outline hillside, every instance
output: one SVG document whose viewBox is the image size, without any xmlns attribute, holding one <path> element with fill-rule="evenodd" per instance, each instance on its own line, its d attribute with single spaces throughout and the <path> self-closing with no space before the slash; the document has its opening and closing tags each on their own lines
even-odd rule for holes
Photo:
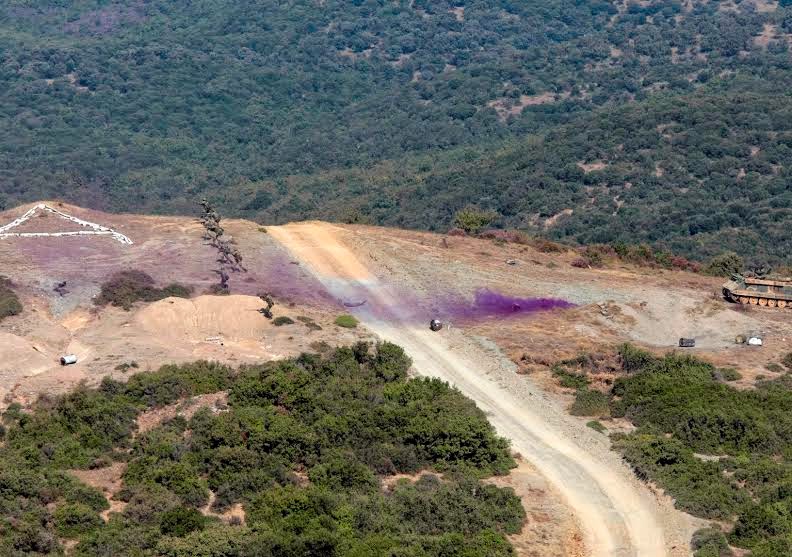
<svg viewBox="0 0 792 557">
<path fill-rule="evenodd" d="M 677 252 L 703 258 L 726 249 L 777 264 L 788 261 L 790 133 L 787 129 L 790 79 L 789 50 L 792 16 L 786 1 L 660 2 L 551 1 L 511 2 L 284 2 L 67 0 L 60 2 L 11 0 L 0 11 L 0 208 L 52 196 L 107 211 L 191 213 L 195 198 L 207 194 L 229 214 L 270 221 L 321 217 L 432 229 L 447 227 L 454 212 L 471 202 L 500 212 L 498 225 L 523 228 L 584 242 L 630 240 L 664 244 Z"/>
<path fill-rule="evenodd" d="M 639 267 L 611 257 L 598 269 L 574 267 L 579 252 L 539 250 L 535 245 L 368 226 L 310 222 L 264 227 L 242 219 L 221 221 L 243 255 L 246 271 L 232 274 L 229 294 L 216 296 L 216 257 L 195 218 L 108 213 L 48 201 L 57 212 L 42 211 L 15 227 L 5 226 L 30 210 L 30 204 L 0 213 L 0 228 L 29 236 L 0 236 L 3 301 L 14 300 L 14 310 L 0 315 L 0 453 L 2 482 L 14 486 L 0 497 L 0 541 L 44 555 L 71 546 L 79 555 L 122 554 L 130 538 L 147 547 L 143 554 L 189 555 L 205 543 L 216 549 L 263 543 L 298 549 L 315 542 L 345 555 L 367 554 L 365 548 L 405 545 L 433 556 L 437 547 L 475 547 L 474 555 L 545 555 L 549 557 L 610 556 L 620 546 L 642 556 L 683 557 L 693 531 L 718 518 L 733 545 L 784 556 L 783 538 L 792 528 L 786 518 L 772 534 L 773 550 L 762 541 L 774 503 L 788 463 L 768 460 L 787 443 L 790 310 L 727 303 L 719 297 L 720 279 L 682 271 Z M 308 531 L 289 519 L 264 532 L 278 504 L 316 503 Z M 673 348 L 681 336 L 696 338 L 696 348 L 662 359 L 623 344 L 628 342 L 660 355 Z M 358 506 L 372 508 L 387 537 L 371 522 L 346 529 Z M 78 224 L 62 215 L 97 224 L 118 235 L 70 235 Z M 151 282 L 119 288 L 118 271 L 149 274 Z M 477 509 L 467 523 L 436 500 Z M 740 334 L 759 334 L 766 342 L 760 349 L 733 342 Z M 402 514 L 404 500 L 429 510 L 417 521 Z M 272 293 L 274 320 L 260 314 L 262 291 Z M 390 344 L 385 355 L 373 349 L 383 339 L 403 347 L 413 366 Z M 76 364 L 62 367 L 59 356 L 76 354 Z M 730 457 L 703 465 L 696 455 Z M 104 492 L 104 498 L 73 481 L 74 477 Z M 483 490 L 474 480 L 515 490 Z M 445 322 L 440 332 L 427 327 L 433 317 Z M 770 484 L 760 479 L 763 465 L 774 474 Z M 288 446 L 302 451 L 281 453 L 284 431 Z M 663 491 L 641 481 L 651 477 Z M 256 467 L 263 475 L 238 473 Z"/>
</svg>

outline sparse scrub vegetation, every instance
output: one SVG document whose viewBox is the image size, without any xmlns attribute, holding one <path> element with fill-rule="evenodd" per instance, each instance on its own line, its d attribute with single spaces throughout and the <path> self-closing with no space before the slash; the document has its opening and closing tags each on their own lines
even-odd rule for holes
<svg viewBox="0 0 792 557">
<path fill-rule="evenodd" d="M 281 316 L 274 318 L 272 322 L 274 326 L 281 326 L 293 324 L 296 322 L 294 320 L 287 316 Z"/>
<path fill-rule="evenodd" d="M 309 330 L 314 331 L 322 330 L 322 327 L 311 318 L 306 316 L 297 316 L 296 320 L 304 324 Z"/>
<path fill-rule="evenodd" d="M 8 317 L 20 314 L 23 311 L 23 307 L 18 297 L 12 288 L 12 284 L 10 280 L 0 274 L 0 321 Z"/>
<path fill-rule="evenodd" d="M 571 372 L 561 364 L 555 364 L 551 369 L 552 374 L 559 380 L 559 383 L 563 388 L 578 389 L 586 388 L 590 382 L 586 375 L 582 373 Z"/>
<path fill-rule="evenodd" d="M 406 379 L 411 360 L 395 344 L 359 345 L 236 369 L 206 362 L 164 367 L 155 372 L 133 375 L 126 384 L 106 378 L 97 389 L 83 388 L 33 408 L 32 414 L 11 406 L 2 417 L 9 434 L 0 449 L 0 554 L 63 554 L 61 538 L 76 540 L 75 555 L 159 555 L 191 557 L 197 555 L 260 555 L 263 548 L 280 547 L 276 555 L 337 554 L 464 555 L 472 557 L 510 557 L 514 553 L 505 536 L 520 531 L 526 515 L 514 491 L 480 483 L 483 477 L 506 473 L 514 464 L 506 441 L 497 436 L 481 411 L 458 391 L 437 379 Z M 121 459 L 127 463 L 119 497 L 128 505 L 105 524 L 97 514 L 109 507 L 103 494 L 78 482 L 66 470 Z M 218 414 L 205 407 L 188 419 L 177 417 L 134 437 L 139 413 L 196 395 L 228 390 L 228 408 Z M 209 499 L 209 489 L 216 495 L 215 511 L 242 504 L 246 520 L 227 524 L 198 512 Z M 427 469 L 443 472 L 443 479 L 425 473 L 415 484 L 401 483 L 386 492 L 381 489 L 379 476 Z"/>
<path fill-rule="evenodd" d="M 189 298 L 192 293 L 192 288 L 177 283 L 173 283 L 163 288 L 157 288 L 154 279 L 146 273 L 138 270 L 127 270 L 116 273 L 103 283 L 99 295 L 95 298 L 94 303 L 99 306 L 112 305 L 129 311 L 136 302 L 153 302 L 169 297 Z"/>
</svg>

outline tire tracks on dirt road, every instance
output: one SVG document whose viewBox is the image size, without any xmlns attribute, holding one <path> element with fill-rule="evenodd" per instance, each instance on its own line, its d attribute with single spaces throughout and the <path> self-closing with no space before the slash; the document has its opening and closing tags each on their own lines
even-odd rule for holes
<svg viewBox="0 0 792 557">
<path fill-rule="evenodd" d="M 583 533 L 586 553 L 594 557 L 662 557 L 687 553 L 669 552 L 674 536 L 665 530 L 662 515 L 650 492 L 639 484 L 626 467 L 615 459 L 604 461 L 591 455 L 578 440 L 590 433 L 570 430 L 571 421 L 559 407 L 544 399 L 539 392 L 526 401 L 491 378 L 485 362 L 493 358 L 464 340 L 452 348 L 450 335 L 440 335 L 414 323 L 404 311 L 396 293 L 374 276 L 341 239 L 342 230 L 326 223 L 309 222 L 268 228 L 271 235 L 312 272 L 319 281 L 335 296 L 342 299 L 368 299 L 367 304 L 355 310 L 355 314 L 369 328 L 383 338 L 402 346 L 413 359 L 416 370 L 423 375 L 438 377 L 454 385 L 477 403 L 500 434 L 511 440 L 512 447 L 541 472 L 574 512 Z"/>
</svg>

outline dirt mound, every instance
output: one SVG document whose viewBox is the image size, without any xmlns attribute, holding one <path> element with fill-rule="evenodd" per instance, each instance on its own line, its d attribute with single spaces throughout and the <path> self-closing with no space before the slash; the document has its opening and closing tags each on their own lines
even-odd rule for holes
<svg viewBox="0 0 792 557">
<path fill-rule="evenodd" d="M 16 382 L 24 377 L 37 375 L 46 371 L 56 365 L 55 357 L 43 354 L 34 344 L 24 338 L 10 333 L 0 331 L 0 400 L 7 393 Z"/>
<path fill-rule="evenodd" d="M 144 330 L 157 337 L 197 341 L 204 341 L 208 338 L 215 337 L 232 340 L 254 339 L 263 337 L 270 324 L 257 310 L 264 305 L 258 297 L 241 295 L 228 296 L 200 296 L 193 299 L 169 298 L 153 303 L 139 311 L 134 319 Z"/>
</svg>

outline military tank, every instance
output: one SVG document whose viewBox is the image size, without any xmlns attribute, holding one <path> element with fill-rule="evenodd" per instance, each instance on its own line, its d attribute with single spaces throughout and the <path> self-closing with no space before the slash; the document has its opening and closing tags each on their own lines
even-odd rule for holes
<svg viewBox="0 0 792 557">
<path fill-rule="evenodd" d="M 732 279 L 722 286 L 723 296 L 728 300 L 736 303 L 783 308 L 792 308 L 792 278 L 747 277 L 740 275 L 732 275 Z"/>
</svg>

